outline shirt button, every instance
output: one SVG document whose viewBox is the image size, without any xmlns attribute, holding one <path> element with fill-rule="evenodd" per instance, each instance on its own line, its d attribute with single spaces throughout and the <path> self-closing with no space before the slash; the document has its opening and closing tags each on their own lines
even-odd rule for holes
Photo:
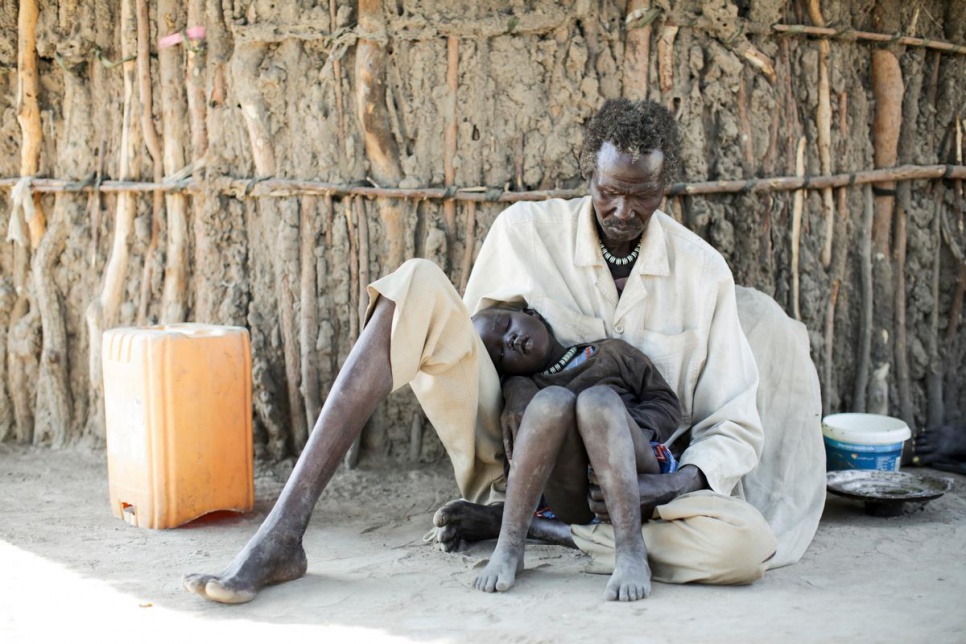
<svg viewBox="0 0 966 644">
<path fill-rule="evenodd" d="M 621 334 L 624 332 L 624 327 L 621 325 L 617 325 L 615 328 L 616 333 Z"/>
</svg>

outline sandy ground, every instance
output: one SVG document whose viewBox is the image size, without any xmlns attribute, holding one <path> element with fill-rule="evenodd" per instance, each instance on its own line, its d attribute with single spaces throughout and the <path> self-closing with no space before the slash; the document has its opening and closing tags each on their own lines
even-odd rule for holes
<svg viewBox="0 0 966 644">
<path fill-rule="evenodd" d="M 83 635 L 84 641 L 168 642 L 181 638 L 242 636 L 242 641 L 308 635 L 315 641 L 478 642 L 623 641 L 772 642 L 966 642 L 966 477 L 942 474 L 956 480 L 957 489 L 920 510 L 891 520 L 864 516 L 861 505 L 831 496 L 816 539 L 800 564 L 768 573 L 763 581 L 748 587 L 672 586 L 658 583 L 648 600 L 627 604 L 601 602 L 606 577 L 583 573 L 584 557 L 576 551 L 542 545 L 529 546 L 526 569 L 511 592 L 492 596 L 472 590 L 471 584 L 494 542 L 479 544 L 460 554 L 445 554 L 422 542 L 435 508 L 456 494 L 447 463 L 410 470 L 372 466 L 338 474 L 319 503 L 305 539 L 310 568 L 305 579 L 266 590 L 251 604 L 231 607 L 208 603 L 182 590 L 179 578 L 186 571 L 218 571 L 245 543 L 270 508 L 284 474 L 258 473 L 255 511 L 196 522 L 180 529 L 156 531 L 134 528 L 113 517 L 108 506 L 106 462 L 101 454 L 25 449 L 0 445 L 0 642 L 60 642 Z"/>
</svg>

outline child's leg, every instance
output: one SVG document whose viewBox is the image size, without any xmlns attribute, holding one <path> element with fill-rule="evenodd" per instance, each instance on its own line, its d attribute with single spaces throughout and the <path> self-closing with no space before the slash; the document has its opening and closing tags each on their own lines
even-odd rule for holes
<svg viewBox="0 0 966 644">
<path fill-rule="evenodd" d="M 639 449 L 633 437 L 641 432 L 630 418 L 623 402 L 615 391 L 607 387 L 593 387 L 580 394 L 577 401 L 577 425 L 609 510 L 615 536 L 615 569 L 605 589 L 605 600 L 633 601 L 645 598 L 651 590 L 651 573 L 647 561 L 647 553 L 641 531 L 640 496 L 637 477 L 639 464 L 649 468 L 657 465 L 652 452 L 649 460 L 642 444 Z M 651 451 L 650 445 L 646 445 L 646 450 Z"/>
<path fill-rule="evenodd" d="M 487 566 L 474 582 L 474 588 L 488 592 L 508 590 L 514 583 L 516 574 L 523 569 L 525 540 L 533 514 L 553 469 L 565 437 L 574 428 L 574 394 L 562 388 L 552 387 L 541 391 L 533 398 L 526 410 L 516 437 L 511 471 L 507 481 L 507 491 L 498 543 Z"/>
</svg>

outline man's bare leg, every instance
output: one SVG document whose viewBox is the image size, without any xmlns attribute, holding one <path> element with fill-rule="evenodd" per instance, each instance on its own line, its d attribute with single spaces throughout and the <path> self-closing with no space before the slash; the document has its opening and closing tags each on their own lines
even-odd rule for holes
<svg viewBox="0 0 966 644">
<path fill-rule="evenodd" d="M 498 542 L 488 564 L 474 582 L 474 587 L 484 592 L 505 591 L 514 585 L 516 575 L 523 570 L 526 537 L 535 510 L 550 477 L 568 429 L 574 426 L 574 395 L 564 388 L 552 387 L 541 391 L 535 396 L 525 412 L 516 440 L 511 470 L 507 486 L 507 495 Z"/>
<path fill-rule="evenodd" d="M 218 575 L 188 574 L 183 579 L 184 588 L 211 600 L 226 603 L 242 603 L 251 601 L 263 586 L 294 580 L 304 575 L 307 565 L 302 539 L 317 500 L 378 403 L 390 393 L 392 386 L 390 359 L 390 332 L 395 303 L 381 297 L 377 302 L 372 315 L 338 375 L 303 452 L 273 509 L 252 538 L 225 571 Z"/>
<path fill-rule="evenodd" d="M 629 427 L 629 417 L 624 404 L 616 392 L 607 387 L 594 387 L 581 393 L 577 400 L 577 427 L 581 435 L 596 477 L 604 494 L 615 534 L 615 569 L 607 584 L 604 595 L 606 600 L 634 601 L 643 599 L 651 592 L 651 573 L 647 560 L 647 552 L 641 530 L 640 492 L 638 486 L 638 461 L 647 459 L 644 453 L 637 456 L 632 431 L 639 431 L 636 425 Z"/>
</svg>

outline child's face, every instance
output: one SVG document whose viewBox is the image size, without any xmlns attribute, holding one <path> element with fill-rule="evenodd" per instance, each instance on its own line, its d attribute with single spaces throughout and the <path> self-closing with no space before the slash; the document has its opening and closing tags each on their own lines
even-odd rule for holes
<svg viewBox="0 0 966 644">
<path fill-rule="evenodd" d="M 497 309 L 491 309 L 480 312 L 473 317 L 473 323 L 483 342 L 492 361 L 499 373 L 511 375 L 529 375 L 540 372 L 546 367 L 552 347 L 552 339 L 548 327 L 538 318 L 528 312 Z"/>
</svg>

